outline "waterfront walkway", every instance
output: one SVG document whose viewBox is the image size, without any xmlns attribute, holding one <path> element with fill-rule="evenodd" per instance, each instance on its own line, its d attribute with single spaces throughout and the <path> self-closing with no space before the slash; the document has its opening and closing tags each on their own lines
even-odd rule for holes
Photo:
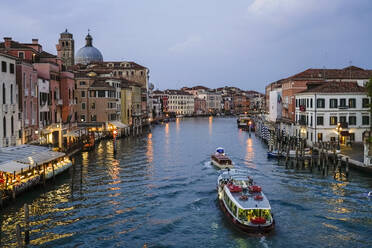
<svg viewBox="0 0 372 248">
<path fill-rule="evenodd" d="M 348 146 L 342 146 L 341 149 L 341 154 L 342 154 L 351 158 L 349 159 L 352 159 L 363 163 L 364 161 L 364 146 L 362 142 L 355 142 L 357 143 L 353 143 L 352 147 Z"/>
</svg>

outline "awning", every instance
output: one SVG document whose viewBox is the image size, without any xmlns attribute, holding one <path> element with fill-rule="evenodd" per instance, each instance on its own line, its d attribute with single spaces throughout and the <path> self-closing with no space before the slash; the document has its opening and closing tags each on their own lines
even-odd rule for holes
<svg viewBox="0 0 372 248">
<path fill-rule="evenodd" d="M 0 171 L 8 173 L 12 173 L 16 172 L 17 173 L 21 172 L 22 168 L 23 170 L 27 170 L 30 166 L 29 164 L 25 164 L 14 161 L 8 161 L 8 162 L 1 164 L 0 165 Z M 32 169 L 32 166 L 31 167 Z"/>
<path fill-rule="evenodd" d="M 52 151 L 44 151 L 46 152 L 41 152 L 33 154 L 27 157 L 22 158 L 17 160 L 17 162 L 28 164 L 34 164 L 32 165 L 40 164 L 38 165 L 42 164 L 47 163 L 54 160 L 65 156 L 65 153 Z"/>
<path fill-rule="evenodd" d="M 108 123 L 116 127 L 117 128 L 126 128 L 129 126 L 119 121 L 113 121 Z"/>
<path fill-rule="evenodd" d="M 64 137 L 77 137 L 75 138 L 79 137 L 79 134 L 75 131 L 69 131 L 71 132 L 67 132 L 67 133 L 62 136 Z"/>
</svg>

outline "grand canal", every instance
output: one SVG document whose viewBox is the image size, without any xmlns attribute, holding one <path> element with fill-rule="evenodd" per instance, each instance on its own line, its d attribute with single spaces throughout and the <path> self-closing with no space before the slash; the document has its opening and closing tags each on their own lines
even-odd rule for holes
<svg viewBox="0 0 372 248">
<path fill-rule="evenodd" d="M 366 197 L 366 192 L 372 189 L 372 178 L 356 172 L 352 171 L 349 180 L 342 175 L 324 177 L 315 169 L 311 174 L 307 168 L 300 169 L 288 168 L 266 158 L 266 146 L 253 135 L 249 138 L 248 133 L 237 130 L 235 118 L 199 118 L 186 119 L 154 127 L 150 133 L 138 138 L 127 138 L 117 142 L 117 154 L 114 155 L 112 141 L 102 141 L 93 152 L 84 152 L 75 157 L 75 167 L 57 178 L 55 183 L 49 183 L 47 187 L 34 190 L 18 198 L 16 202 L 2 210 L 1 223 L 1 246 L 12 248 L 15 244 L 15 226 L 18 222 L 23 225 L 23 203 L 30 204 L 31 223 L 31 247 L 143 247 L 145 243 L 150 247 L 372 247 L 372 201 Z M 216 169 L 209 164 L 209 156 L 217 146 L 223 146 L 239 168 L 246 168 L 263 188 L 271 203 L 277 224 L 275 232 L 266 236 L 252 236 L 239 232 L 227 221 L 217 205 L 216 196 Z"/>
</svg>

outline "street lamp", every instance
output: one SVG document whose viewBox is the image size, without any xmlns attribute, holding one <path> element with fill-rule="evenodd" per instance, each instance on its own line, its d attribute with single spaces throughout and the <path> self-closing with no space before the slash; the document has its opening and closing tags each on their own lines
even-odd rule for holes
<svg viewBox="0 0 372 248">
<path fill-rule="evenodd" d="M 340 132 L 342 129 L 340 121 L 339 123 L 338 121 L 336 129 L 338 134 L 338 141 L 337 150 L 340 150 Z"/>
</svg>

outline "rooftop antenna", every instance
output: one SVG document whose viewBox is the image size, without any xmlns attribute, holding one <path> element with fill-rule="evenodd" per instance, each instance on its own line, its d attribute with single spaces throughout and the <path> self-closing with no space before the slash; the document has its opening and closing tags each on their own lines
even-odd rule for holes
<svg viewBox="0 0 372 248">
<path fill-rule="evenodd" d="M 88 34 L 90 34 L 90 29 L 88 27 Z"/>
</svg>

